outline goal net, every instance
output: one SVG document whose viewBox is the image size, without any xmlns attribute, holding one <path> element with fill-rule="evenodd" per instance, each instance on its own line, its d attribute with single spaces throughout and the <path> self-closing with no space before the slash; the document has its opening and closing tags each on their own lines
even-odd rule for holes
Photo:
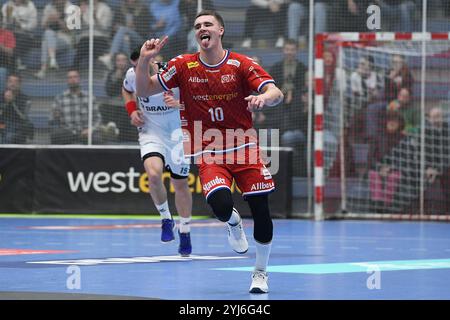
<svg viewBox="0 0 450 320">
<path fill-rule="evenodd" d="M 445 219 L 450 212 L 450 143 L 449 139 L 450 75 L 450 47 L 449 34 L 413 33 L 343 33 L 318 35 L 316 39 L 315 81 L 315 161 L 316 216 L 321 217 L 339 216 L 354 217 Z"/>
</svg>

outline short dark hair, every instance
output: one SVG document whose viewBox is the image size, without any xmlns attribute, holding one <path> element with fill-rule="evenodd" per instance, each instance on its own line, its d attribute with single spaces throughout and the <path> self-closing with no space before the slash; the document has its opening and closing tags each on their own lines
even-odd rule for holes
<svg viewBox="0 0 450 320">
<path fill-rule="evenodd" d="M 198 17 L 203 16 L 211 16 L 215 17 L 215 18 L 223 28 L 225 28 L 225 24 L 223 18 L 217 11 L 213 10 L 201 10 L 196 16 L 194 22 Z M 222 39 L 225 33 L 224 34 L 223 33 L 221 37 Z"/>
<path fill-rule="evenodd" d="M 285 41 L 285 45 L 292 45 L 296 47 L 297 49 L 298 45 L 298 42 L 296 40 L 292 39 L 288 38 L 290 39 L 288 39 Z"/>
<path fill-rule="evenodd" d="M 140 55 L 140 48 L 136 48 L 131 52 L 130 56 L 130 60 L 135 61 L 139 59 Z"/>
</svg>

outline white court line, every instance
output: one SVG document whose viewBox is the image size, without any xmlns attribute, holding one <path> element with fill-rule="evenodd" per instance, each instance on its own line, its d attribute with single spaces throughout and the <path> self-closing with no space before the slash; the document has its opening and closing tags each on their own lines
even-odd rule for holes
<svg viewBox="0 0 450 320">
<path fill-rule="evenodd" d="M 375 250 L 385 251 L 392 250 L 394 249 L 390 247 L 376 247 Z"/>
<path fill-rule="evenodd" d="M 360 250 L 360 248 L 358 247 L 341 247 L 341 249 L 346 250 Z"/>
</svg>

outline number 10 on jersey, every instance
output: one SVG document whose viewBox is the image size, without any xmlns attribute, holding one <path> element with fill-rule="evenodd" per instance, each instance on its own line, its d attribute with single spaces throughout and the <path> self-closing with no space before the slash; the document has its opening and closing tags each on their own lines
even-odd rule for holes
<svg viewBox="0 0 450 320">
<path fill-rule="evenodd" d="M 216 108 L 211 108 L 207 111 L 209 112 L 211 117 L 211 121 L 214 122 L 222 121 L 224 120 L 224 116 L 223 109 L 220 107 L 214 107 Z"/>
</svg>

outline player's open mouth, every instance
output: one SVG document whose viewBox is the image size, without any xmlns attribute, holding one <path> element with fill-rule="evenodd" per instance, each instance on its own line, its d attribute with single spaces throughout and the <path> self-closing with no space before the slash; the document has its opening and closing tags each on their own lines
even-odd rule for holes
<svg viewBox="0 0 450 320">
<path fill-rule="evenodd" d="M 209 42 L 210 38 L 210 36 L 208 34 L 204 34 L 200 36 L 200 37 L 202 44 L 206 44 L 205 45 Z"/>
</svg>

